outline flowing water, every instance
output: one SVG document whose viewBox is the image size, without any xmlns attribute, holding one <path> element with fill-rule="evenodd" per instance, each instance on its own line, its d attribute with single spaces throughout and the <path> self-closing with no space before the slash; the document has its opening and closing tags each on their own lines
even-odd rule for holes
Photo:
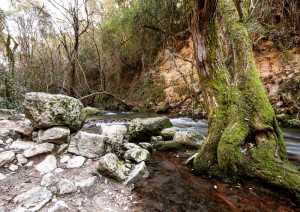
<svg viewBox="0 0 300 212">
<path fill-rule="evenodd" d="M 229 183 L 224 183 L 217 180 L 201 176 L 196 176 L 191 172 L 191 168 L 183 163 L 188 154 L 173 152 L 157 152 L 152 152 L 151 160 L 147 166 L 150 174 L 148 179 L 137 184 L 134 190 L 134 194 L 137 199 L 136 206 L 132 211 L 299 211 L 288 195 L 276 190 L 265 187 L 261 185 L 256 185 Z M 115 113 L 107 111 L 104 115 L 95 117 L 90 117 L 85 124 L 85 130 L 94 132 L 98 130 L 101 125 L 106 125 L 123 124 L 129 127 L 129 121 L 133 118 L 145 118 L 158 116 L 157 114 L 149 113 L 135 113 L 131 112 Z M 289 129 L 283 128 L 282 131 L 286 143 L 288 156 L 290 161 L 300 167 L 300 129 Z M 181 131 L 196 131 L 207 135 L 208 130 L 206 122 L 200 121 L 196 121 L 190 118 L 181 117 L 179 118 L 170 118 L 173 125 Z"/>
</svg>

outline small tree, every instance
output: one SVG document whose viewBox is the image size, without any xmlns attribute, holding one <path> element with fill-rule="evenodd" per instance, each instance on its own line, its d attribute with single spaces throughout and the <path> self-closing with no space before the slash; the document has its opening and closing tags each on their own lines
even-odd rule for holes
<svg viewBox="0 0 300 212">
<path fill-rule="evenodd" d="M 5 20 L 5 16 L 3 12 L 4 11 L 0 11 L 0 41 L 5 50 L 5 54 L 7 59 L 8 65 L 7 72 L 4 76 L 5 88 L 5 94 L 8 101 L 11 102 L 13 101 L 13 87 L 15 76 L 15 53 L 18 46 L 18 44 L 14 38 L 13 38 L 7 25 Z M 6 29 L 6 32 L 3 31 Z"/>
</svg>

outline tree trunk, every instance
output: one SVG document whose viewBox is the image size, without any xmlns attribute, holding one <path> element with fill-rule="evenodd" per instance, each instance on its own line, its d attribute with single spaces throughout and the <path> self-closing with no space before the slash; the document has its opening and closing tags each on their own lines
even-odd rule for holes
<svg viewBox="0 0 300 212">
<path fill-rule="evenodd" d="M 285 144 L 273 110 L 268 100 L 258 76 L 252 49 L 252 44 L 246 29 L 248 5 L 239 3 L 235 4 L 233 0 L 194 0 L 195 11 L 193 25 L 193 36 L 196 64 L 200 80 L 200 85 L 206 103 L 205 107 L 208 113 L 209 134 L 194 160 L 194 170 L 199 173 L 220 177 L 240 177 L 245 176 L 258 178 L 271 184 L 285 188 L 294 194 L 300 200 L 300 178 L 298 170 L 287 161 Z M 224 61 L 217 20 L 215 16 L 218 10 L 224 22 L 231 45 L 232 68 L 227 68 Z"/>
</svg>

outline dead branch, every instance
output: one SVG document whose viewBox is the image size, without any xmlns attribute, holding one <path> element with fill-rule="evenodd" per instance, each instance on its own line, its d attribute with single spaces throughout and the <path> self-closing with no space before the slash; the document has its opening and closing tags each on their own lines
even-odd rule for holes
<svg viewBox="0 0 300 212">
<path fill-rule="evenodd" d="M 132 109 L 132 106 L 129 104 L 124 101 L 126 100 L 123 100 L 116 96 L 116 95 L 106 91 L 100 91 L 102 92 L 97 92 L 84 96 L 78 99 L 81 100 L 97 95 L 106 95 L 112 97 L 119 102 L 126 106 L 126 108 L 131 109 Z"/>
</svg>

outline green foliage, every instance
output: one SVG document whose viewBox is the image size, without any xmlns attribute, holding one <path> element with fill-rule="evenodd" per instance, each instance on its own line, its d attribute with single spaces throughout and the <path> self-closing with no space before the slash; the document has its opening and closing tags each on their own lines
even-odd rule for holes
<svg viewBox="0 0 300 212">
<path fill-rule="evenodd" d="M 153 74 L 149 73 L 147 75 L 143 76 L 139 82 L 133 87 L 131 98 L 134 100 L 138 100 L 138 104 L 139 111 L 144 111 L 153 110 L 156 103 L 163 101 L 165 98 L 165 91 L 164 93 L 165 85 L 164 80 L 160 78 L 153 78 Z"/>
</svg>

